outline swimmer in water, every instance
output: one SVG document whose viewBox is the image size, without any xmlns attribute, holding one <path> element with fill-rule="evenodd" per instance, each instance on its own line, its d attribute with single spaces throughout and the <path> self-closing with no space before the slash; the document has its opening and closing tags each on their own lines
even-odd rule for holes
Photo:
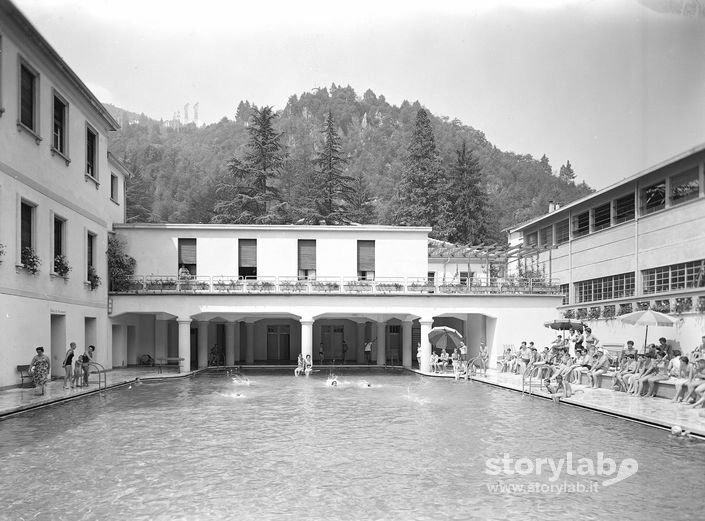
<svg viewBox="0 0 705 521">
<path fill-rule="evenodd" d="M 364 388 L 368 388 L 371 387 L 370 383 L 365 380 L 361 380 L 359 383 L 359 386 Z"/>
<path fill-rule="evenodd" d="M 327 381 L 328 385 L 333 386 L 335 386 L 334 387 L 338 385 L 337 376 L 333 374 L 333 375 L 330 376 Z"/>
</svg>

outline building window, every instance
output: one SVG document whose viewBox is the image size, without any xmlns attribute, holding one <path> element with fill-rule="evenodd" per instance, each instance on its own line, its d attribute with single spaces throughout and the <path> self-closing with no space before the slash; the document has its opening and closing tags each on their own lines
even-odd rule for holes
<svg viewBox="0 0 705 521">
<path fill-rule="evenodd" d="M 178 238 L 178 264 L 180 277 L 185 272 L 181 271 L 183 267 L 189 271 L 188 276 L 194 277 L 197 276 L 197 240 L 194 238 Z"/>
<path fill-rule="evenodd" d="M 119 197 L 118 191 L 119 191 L 118 179 L 117 175 L 111 173 L 110 196 L 111 200 L 115 202 L 119 201 L 118 197 Z"/>
<path fill-rule="evenodd" d="M 642 271 L 642 276 L 643 290 L 644 294 L 649 294 L 660 293 L 691 288 L 705 287 L 705 259 L 691 262 L 674 264 L 669 266 L 663 266 Z"/>
<path fill-rule="evenodd" d="M 533 233 L 526 234 L 525 237 L 525 243 L 526 247 L 530 248 L 534 248 L 537 246 L 538 242 L 538 232 L 531 232 Z"/>
<path fill-rule="evenodd" d="M 569 241 L 569 221 L 570 220 L 566 219 L 555 224 L 555 241 L 557 245 L 565 243 Z"/>
<path fill-rule="evenodd" d="M 559 288 L 560 291 L 563 295 L 562 305 L 568 305 L 570 301 L 569 295 L 569 291 L 570 285 L 568 284 L 561 284 Z"/>
<path fill-rule="evenodd" d="M 615 200 L 614 219 L 615 224 L 626 222 L 634 219 L 635 215 L 635 202 L 634 193 L 631 194 Z"/>
<path fill-rule="evenodd" d="M 469 286 L 472 278 L 472 272 L 463 271 L 459 271 L 459 281 L 461 285 Z"/>
<path fill-rule="evenodd" d="M 375 241 L 363 240 L 357 240 L 357 266 L 358 280 L 374 280 L 375 276 Z"/>
<path fill-rule="evenodd" d="M 613 299 L 630 297 L 634 295 L 635 285 L 635 278 L 634 273 L 627 273 L 617 275 L 577 282 L 574 284 L 575 292 L 575 303 L 577 304 L 595 301 L 609 300 Z"/>
<path fill-rule="evenodd" d="M 64 255 L 65 247 L 65 221 L 61 218 L 54 216 L 53 247 L 53 257 L 55 258 L 60 255 Z"/>
<path fill-rule="evenodd" d="M 20 67 L 20 123 L 35 134 L 38 134 L 38 119 L 37 115 L 38 99 L 38 74 L 27 65 L 21 62 Z"/>
<path fill-rule="evenodd" d="M 584 213 L 573 216 L 573 233 L 574 237 L 578 237 L 586 235 L 589 233 L 589 211 L 584 212 Z"/>
<path fill-rule="evenodd" d="M 298 240 L 298 280 L 315 280 L 316 276 L 316 240 Z"/>
<path fill-rule="evenodd" d="M 20 208 L 20 253 L 26 248 L 34 249 L 34 232 L 35 210 L 35 206 L 22 200 Z"/>
<path fill-rule="evenodd" d="M 96 245 L 96 235 L 89 231 L 86 236 L 86 265 L 87 263 L 86 280 L 91 280 L 91 273 L 94 269 L 96 263 L 96 259 L 95 255 L 96 251 L 95 247 Z"/>
<path fill-rule="evenodd" d="M 553 226 L 548 226 L 539 230 L 539 243 L 542 248 L 547 248 L 552 246 L 553 240 Z"/>
<path fill-rule="evenodd" d="M 257 278 L 257 239 L 239 239 L 238 250 L 238 258 L 239 266 L 238 273 L 239 277 L 255 279 Z"/>
<path fill-rule="evenodd" d="M 429 285 L 435 285 L 435 272 L 427 272 L 427 281 Z"/>
<path fill-rule="evenodd" d="M 671 192 L 671 203 L 674 205 L 678 204 L 697 198 L 699 194 L 699 168 L 696 166 L 689 170 L 671 178 L 670 188 Z"/>
<path fill-rule="evenodd" d="M 646 215 L 665 208 L 665 180 L 645 188 L 641 190 L 641 214 Z"/>
<path fill-rule="evenodd" d="M 86 175 L 96 180 L 98 179 L 97 162 L 98 134 L 89 127 L 87 127 L 86 132 Z"/>
<path fill-rule="evenodd" d="M 53 127 L 52 148 L 64 156 L 67 156 L 67 139 L 68 105 L 59 95 L 55 93 L 53 99 Z"/>
<path fill-rule="evenodd" d="M 609 202 L 604 204 L 593 209 L 594 228 L 592 229 L 595 231 L 601 230 L 610 227 L 611 223 L 611 202 Z"/>
</svg>

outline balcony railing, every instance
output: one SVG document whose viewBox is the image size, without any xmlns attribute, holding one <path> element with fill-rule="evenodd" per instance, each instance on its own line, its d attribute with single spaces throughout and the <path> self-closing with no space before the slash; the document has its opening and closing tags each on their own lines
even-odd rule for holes
<svg viewBox="0 0 705 521">
<path fill-rule="evenodd" d="M 561 294 L 558 283 L 536 279 L 496 279 L 487 284 L 483 281 L 474 281 L 469 284 L 444 283 L 420 278 L 377 278 L 373 280 L 359 280 L 353 277 L 318 277 L 314 280 L 300 280 L 295 277 L 259 277 L 255 278 L 231 276 L 201 276 L 185 278 L 169 275 L 133 276 L 121 290 L 112 290 L 111 294 L 328 294 L 393 295 L 397 294 L 414 295 L 431 294 L 435 295 L 480 294 Z"/>
</svg>

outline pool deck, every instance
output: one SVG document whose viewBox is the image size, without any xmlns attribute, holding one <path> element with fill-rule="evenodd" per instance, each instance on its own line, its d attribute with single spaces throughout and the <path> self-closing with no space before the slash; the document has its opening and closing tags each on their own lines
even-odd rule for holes
<svg viewBox="0 0 705 521">
<path fill-rule="evenodd" d="M 570 398 L 560 400 L 566 403 L 629 420 L 667 429 L 677 425 L 699 437 L 705 438 L 705 409 L 689 407 L 672 403 L 669 399 L 657 398 L 641 398 L 627 395 L 607 389 L 594 389 L 580 385 L 573 385 L 574 390 L 583 390 Z M 92 373 L 89 387 L 64 390 L 63 379 L 54 379 L 47 384 L 45 395 L 37 395 L 37 389 L 28 387 L 22 388 L 18 387 L 0 390 L 0 419 L 22 412 L 74 399 L 89 394 L 99 393 L 104 390 L 132 384 L 136 379 L 149 380 L 159 380 L 191 376 L 199 371 L 181 374 L 176 372 L 176 368 L 165 368 L 160 373 L 158 368 L 137 366 L 117 369 L 106 371 L 106 386 L 98 389 L 97 374 Z M 487 377 L 478 376 L 470 377 L 472 381 L 491 385 L 522 393 L 522 383 L 519 375 L 488 370 Z M 244 366 L 244 369 L 294 369 L 294 365 L 262 366 Z M 454 378 L 451 371 L 442 374 L 422 373 L 417 370 L 411 370 L 416 373 L 438 378 Z M 548 395 L 533 386 L 532 396 L 541 399 L 549 399 Z M 371 366 L 350 365 L 345 368 L 367 368 Z"/>
<path fill-rule="evenodd" d="M 602 388 L 592 388 L 584 385 L 572 384 L 573 390 L 577 391 L 573 397 L 560 400 L 562 402 L 618 417 L 624 419 L 670 430 L 672 426 L 678 425 L 683 429 L 700 438 L 705 438 L 705 409 L 699 408 L 695 409 L 686 405 L 672 403 L 670 399 L 638 397 Z M 515 391 L 522 392 L 522 376 L 509 373 L 500 373 L 491 369 L 487 373 L 487 377 L 479 376 L 471 377 L 471 380 Z M 538 382 L 534 378 L 531 396 L 527 390 L 526 395 L 542 399 L 551 399 L 546 392 L 538 390 Z M 431 374 L 431 376 L 446 378 L 454 378 L 451 371 L 441 374 Z"/>
</svg>

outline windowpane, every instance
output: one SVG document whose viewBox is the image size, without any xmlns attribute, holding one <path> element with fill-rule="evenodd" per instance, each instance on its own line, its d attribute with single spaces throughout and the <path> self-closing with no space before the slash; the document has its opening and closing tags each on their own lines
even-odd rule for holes
<svg viewBox="0 0 705 521">
<path fill-rule="evenodd" d="M 257 243 L 256 239 L 239 239 L 238 248 L 238 260 L 239 264 L 238 273 L 240 277 L 257 277 Z"/>
<path fill-rule="evenodd" d="M 32 249 L 33 245 L 32 235 L 33 233 L 33 207 L 27 203 L 21 202 L 21 250 L 28 247 Z"/>
<path fill-rule="evenodd" d="M 22 65 L 20 67 L 20 122 L 27 127 L 36 132 L 35 126 L 36 76 L 26 66 Z"/>
<path fill-rule="evenodd" d="M 661 182 L 641 190 L 641 212 L 643 216 L 665 208 L 665 181 Z"/>
<path fill-rule="evenodd" d="M 556 244 L 561 244 L 569 241 L 569 237 L 569 221 L 570 220 L 566 219 L 557 223 L 556 224 Z"/>
<path fill-rule="evenodd" d="M 539 239 L 541 247 L 548 247 L 552 246 L 553 240 L 553 230 L 552 226 L 548 226 L 541 229 L 539 233 Z"/>
<path fill-rule="evenodd" d="M 615 215 L 614 220 L 615 224 L 633 220 L 635 216 L 635 205 L 634 194 L 632 193 L 615 201 Z"/>
<path fill-rule="evenodd" d="M 114 201 L 118 201 L 118 178 L 115 174 L 111 174 L 111 189 L 110 198 Z"/>
<path fill-rule="evenodd" d="M 646 294 L 657 293 L 689 288 L 705 287 L 705 260 L 691 261 L 693 262 L 682 263 L 654 268 L 642 271 L 643 291 Z"/>
<path fill-rule="evenodd" d="M 65 151 L 66 106 L 56 95 L 54 98 L 54 106 L 53 137 L 53 146 L 55 149 L 63 154 Z"/>
<path fill-rule="evenodd" d="M 54 256 L 63 255 L 63 235 L 64 221 L 58 218 L 54 218 Z"/>
<path fill-rule="evenodd" d="M 316 270 L 316 240 L 298 240 L 298 258 L 299 270 Z"/>
<path fill-rule="evenodd" d="M 589 233 L 589 212 L 584 212 L 584 213 L 577 215 L 573 217 L 573 233 L 575 237 L 583 236 Z"/>
<path fill-rule="evenodd" d="M 366 272 L 368 271 L 375 272 L 375 241 L 366 241 L 360 240 L 356 242 L 358 246 L 357 259 L 357 268 L 358 272 Z"/>
<path fill-rule="evenodd" d="M 594 209 L 594 229 L 595 231 L 603 229 L 609 227 L 611 224 L 611 203 L 607 203 Z"/>
<path fill-rule="evenodd" d="M 525 243 L 527 247 L 536 247 L 538 242 L 538 233 L 536 232 L 531 232 L 533 233 L 526 234 L 525 237 Z"/>
<path fill-rule="evenodd" d="M 178 266 L 180 270 L 184 266 L 189 272 L 188 276 L 197 276 L 197 240 L 194 238 L 178 238 Z"/>
<path fill-rule="evenodd" d="M 97 135 L 88 127 L 86 135 L 86 174 L 96 179 L 97 179 L 97 171 L 96 169 L 97 165 L 96 161 L 97 157 Z"/>
<path fill-rule="evenodd" d="M 698 167 L 693 168 L 676 176 L 671 179 L 671 202 L 675 205 L 698 197 L 699 193 L 699 176 Z"/>
</svg>

